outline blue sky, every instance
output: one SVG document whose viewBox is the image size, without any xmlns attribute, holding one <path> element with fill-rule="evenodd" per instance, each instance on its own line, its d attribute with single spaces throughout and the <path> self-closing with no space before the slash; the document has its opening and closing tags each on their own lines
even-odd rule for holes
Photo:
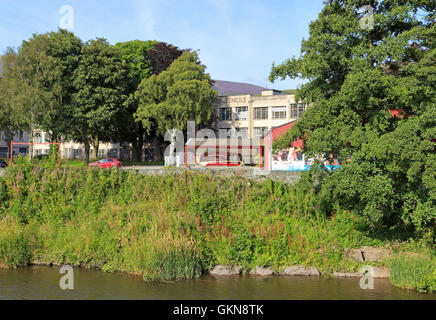
<svg viewBox="0 0 436 320">
<path fill-rule="evenodd" d="M 0 0 L 0 53 L 4 53 L 7 47 L 19 47 L 22 41 L 29 38 L 34 34 L 57 30 L 61 17 L 60 8 L 65 5 L 70 5 L 74 10 L 74 33 L 85 41 L 99 37 L 105 37 L 112 43 L 134 40 L 158 40 L 173 44 L 181 48 L 199 49 L 200 58 L 213 79 L 244 82 L 277 89 L 296 88 L 303 80 L 293 80 L 277 81 L 273 84 L 267 81 L 273 61 L 277 64 L 292 56 L 299 55 L 301 40 L 308 37 L 308 24 L 315 19 L 322 7 L 322 0 L 246 0 L 131 0 L 119 1 L 73 0 L 69 1 L 61 0 Z"/>
</svg>

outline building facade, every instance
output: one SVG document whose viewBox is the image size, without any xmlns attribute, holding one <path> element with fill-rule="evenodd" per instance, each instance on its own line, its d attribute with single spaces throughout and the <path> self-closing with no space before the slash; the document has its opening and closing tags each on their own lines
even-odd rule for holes
<svg viewBox="0 0 436 320">
<path fill-rule="evenodd" d="M 252 139 L 265 136 L 268 131 L 275 127 L 280 126 L 291 121 L 299 119 L 306 109 L 308 105 L 295 101 L 295 94 L 283 94 L 279 91 L 241 83 L 231 82 L 225 81 L 226 86 L 220 86 L 220 81 L 216 81 L 216 87 L 219 93 L 219 99 L 214 113 L 217 117 L 216 128 L 219 137 L 229 136 L 233 136 Z"/>
<path fill-rule="evenodd" d="M 51 142 L 51 138 L 49 133 L 37 129 L 34 133 L 33 142 L 34 144 L 32 149 L 29 145 L 24 145 L 14 144 L 12 151 L 13 155 L 28 155 L 31 151 L 33 156 L 49 155 L 50 145 L 38 144 L 41 143 Z M 97 157 L 100 158 L 111 157 L 125 160 L 131 158 L 131 149 L 129 143 L 100 143 Z M 84 145 L 80 143 L 70 141 L 61 143 L 61 157 L 65 159 L 82 159 L 84 152 Z M 10 142 L 4 132 L 0 131 L 0 158 L 10 158 Z M 13 137 L 14 143 L 28 143 L 32 141 L 27 132 L 20 133 L 15 133 Z M 90 158 L 93 159 L 94 149 L 91 145 L 90 152 Z"/>
</svg>

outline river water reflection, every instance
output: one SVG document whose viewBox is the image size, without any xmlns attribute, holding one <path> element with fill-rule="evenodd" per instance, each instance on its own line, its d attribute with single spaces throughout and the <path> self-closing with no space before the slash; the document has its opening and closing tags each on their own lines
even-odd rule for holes
<svg viewBox="0 0 436 320">
<path fill-rule="evenodd" d="M 121 273 L 106 273 L 94 270 L 74 269 L 74 290 L 61 290 L 58 282 L 62 276 L 57 267 L 29 267 L 15 270 L 0 270 L 0 299 L 151 299 L 165 300 L 169 299 L 182 300 L 187 299 L 200 300 L 204 299 L 219 300 L 233 299 L 244 300 L 277 300 L 300 299 L 431 299 L 436 300 L 436 294 L 422 294 L 394 287 L 388 279 L 374 279 L 374 289 L 360 289 L 359 278 L 347 279 L 334 279 L 299 277 L 273 277 L 265 278 L 246 276 L 230 278 L 215 278 L 211 276 L 205 276 L 200 279 L 171 282 L 148 283 L 137 277 Z"/>
</svg>

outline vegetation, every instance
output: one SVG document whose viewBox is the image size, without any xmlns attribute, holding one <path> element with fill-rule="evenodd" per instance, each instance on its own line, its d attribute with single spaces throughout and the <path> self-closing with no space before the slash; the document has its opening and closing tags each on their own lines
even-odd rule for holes
<svg viewBox="0 0 436 320">
<path fill-rule="evenodd" d="M 24 41 L 17 51 L 10 49 L 1 58 L 3 73 L 0 79 L 0 128 L 6 133 L 8 146 L 16 133 L 27 131 L 32 138 L 35 130 L 41 129 L 51 134 L 51 141 L 71 140 L 83 143 L 85 148 L 83 156 L 85 164 L 89 162 L 90 145 L 94 148 L 94 158 L 97 157 L 100 142 L 116 141 L 126 141 L 132 143 L 134 154 L 137 161 L 141 161 L 144 138 L 158 145 L 157 136 L 161 136 L 151 118 L 147 136 L 141 121 L 136 121 L 134 115 L 138 109 L 138 101 L 134 96 L 141 81 L 153 75 L 158 75 L 167 69 L 183 53 L 191 50 L 181 50 L 174 46 L 156 41 L 131 41 L 112 45 L 102 38 L 83 42 L 71 32 L 60 29 L 59 31 L 33 35 L 29 40 Z M 175 96 L 180 95 L 183 100 L 183 92 L 176 92 Z M 200 101 L 192 101 L 204 105 L 203 100 L 199 97 Z M 179 68 L 179 72 L 190 72 Z M 155 161 L 161 160 L 156 156 Z"/>
<path fill-rule="evenodd" d="M 127 103 L 128 107 L 128 111 L 120 122 L 120 137 L 132 143 L 134 158 L 138 161 L 142 161 L 142 147 L 143 149 L 145 130 L 141 121 L 136 121 L 134 115 L 138 109 L 138 99 L 134 96 L 141 82 L 153 75 L 158 75 L 169 67 L 183 52 L 189 50 L 181 50 L 174 46 L 164 43 L 156 41 L 146 41 L 134 40 L 115 44 L 115 47 L 120 50 L 123 61 L 128 65 L 129 69 L 130 80 L 128 84 L 128 90 L 129 98 Z M 148 134 L 145 139 L 150 140 L 154 138 L 154 143 L 158 142 L 158 138 L 154 121 L 152 127 L 148 129 Z"/>
<path fill-rule="evenodd" d="M 272 69 L 270 80 L 284 77 L 305 78 L 311 80 L 298 90 L 297 96 L 311 105 L 299 121 L 275 145 L 282 148 L 298 137 L 305 139 L 304 152 L 308 156 L 340 159 L 343 167 L 334 171 L 317 172 L 317 194 L 328 195 L 330 209 L 350 210 L 365 219 L 366 223 L 381 232 L 393 234 L 414 232 L 418 238 L 433 236 L 436 229 L 436 152 L 435 134 L 436 122 L 436 88 L 435 3 L 431 1 L 349 1 L 331 0 L 325 2 L 325 6 L 315 21 L 310 24 L 310 37 L 302 42 L 301 57 L 290 59 Z M 374 10 L 374 26 L 362 28 L 360 19 L 365 19 L 359 7 L 369 4 Z"/>
<path fill-rule="evenodd" d="M 158 75 L 154 75 L 149 78 L 142 81 L 136 94 L 139 104 L 138 110 L 135 114 L 137 121 L 141 121 L 145 129 L 149 132 L 154 122 L 156 125 L 157 133 L 164 134 L 169 131 L 171 143 L 175 142 L 176 130 L 185 130 L 188 120 L 195 121 L 198 126 L 205 123 L 211 118 L 212 110 L 211 106 L 215 105 L 219 94 L 211 87 L 211 80 L 209 74 L 205 73 L 206 66 L 201 65 L 196 52 L 184 52 L 169 68 Z"/>
<path fill-rule="evenodd" d="M 398 286 L 406 288 L 412 288 L 422 292 L 436 292 L 436 263 L 433 259 L 422 257 L 398 257 L 391 261 L 391 278 L 393 283 Z"/>
<path fill-rule="evenodd" d="M 19 266 L 34 262 L 80 265 L 100 268 L 105 271 L 123 271 L 141 275 L 148 280 L 166 280 L 197 277 L 216 264 L 239 265 L 246 271 L 258 266 L 270 267 L 278 271 L 289 265 L 301 264 L 318 267 L 324 274 L 336 271 L 357 271 L 362 264 L 346 258 L 345 249 L 363 246 L 390 246 L 392 242 L 374 236 L 360 217 L 347 210 L 339 210 L 332 216 L 326 215 L 324 201 L 313 192 L 307 179 L 303 177 L 295 187 L 270 180 L 255 183 L 237 175 L 229 178 L 186 172 L 182 175 L 144 176 L 130 172 L 69 167 L 62 168 L 30 166 L 20 159 L 16 165 L 8 169 L 8 175 L 1 180 L 0 191 L 0 263 L 7 266 Z M 417 242 L 405 242 L 395 246 L 395 252 L 415 251 L 427 256 L 433 256 L 431 241 L 423 239 Z"/>
</svg>

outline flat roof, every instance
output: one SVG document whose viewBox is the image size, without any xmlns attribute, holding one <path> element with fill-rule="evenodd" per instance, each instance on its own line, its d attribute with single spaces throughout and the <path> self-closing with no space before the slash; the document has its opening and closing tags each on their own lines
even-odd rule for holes
<svg viewBox="0 0 436 320">
<path fill-rule="evenodd" d="M 280 91 L 259 86 L 246 83 L 228 81 L 218 80 L 213 80 L 213 86 L 212 84 L 213 89 L 217 90 L 219 96 L 243 95 L 260 95 L 262 91 L 269 91 L 273 90 L 277 92 L 281 92 Z"/>
</svg>

